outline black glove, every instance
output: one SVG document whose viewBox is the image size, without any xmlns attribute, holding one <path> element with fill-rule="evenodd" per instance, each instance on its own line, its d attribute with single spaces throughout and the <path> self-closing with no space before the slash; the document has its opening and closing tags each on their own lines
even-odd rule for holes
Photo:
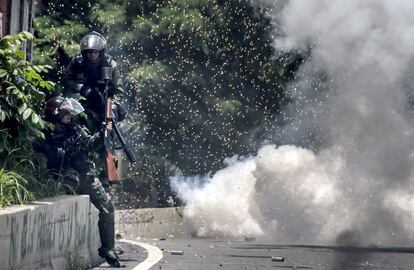
<svg viewBox="0 0 414 270">
<path fill-rule="evenodd" d="M 77 190 L 79 188 L 80 184 L 79 174 L 76 170 L 72 169 L 67 169 L 63 174 L 64 183 L 68 185 L 74 189 L 75 190 Z"/>
<path fill-rule="evenodd" d="M 46 154 L 49 148 L 49 147 L 43 139 L 37 138 L 33 140 L 32 145 L 33 148 L 35 152 L 40 153 Z"/>
<path fill-rule="evenodd" d="M 80 90 L 80 94 L 85 97 L 86 97 L 90 94 L 92 90 L 90 86 L 84 85 L 83 85 Z"/>
</svg>

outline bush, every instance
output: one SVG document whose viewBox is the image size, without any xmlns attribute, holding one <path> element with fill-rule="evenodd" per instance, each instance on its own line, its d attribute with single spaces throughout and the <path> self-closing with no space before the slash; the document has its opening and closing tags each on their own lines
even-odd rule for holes
<svg viewBox="0 0 414 270">
<path fill-rule="evenodd" d="M 37 159 L 33 152 L 31 142 L 35 137 L 44 137 L 42 131 L 49 125 L 42 119 L 40 114 L 46 93 L 54 88 L 54 83 L 43 79 L 40 74 L 48 72 L 51 67 L 46 65 L 33 65 L 25 59 L 22 43 L 26 42 L 29 46 L 34 40 L 33 34 L 26 32 L 22 32 L 18 34 L 6 36 L 0 40 L 0 189 L 0 207 L 17 203 L 24 203 L 31 199 L 47 194 L 42 186 L 50 183 L 42 183 L 36 179 L 36 174 L 42 171 L 40 166 L 35 166 L 32 161 Z"/>
</svg>

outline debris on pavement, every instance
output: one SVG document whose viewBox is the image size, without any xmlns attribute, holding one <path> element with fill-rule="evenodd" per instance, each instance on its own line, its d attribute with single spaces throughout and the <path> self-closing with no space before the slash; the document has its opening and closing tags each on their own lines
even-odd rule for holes
<svg viewBox="0 0 414 270">
<path fill-rule="evenodd" d="M 177 250 L 174 250 L 170 251 L 170 254 L 173 255 L 183 255 L 184 253 L 184 251 Z"/>
<path fill-rule="evenodd" d="M 124 238 L 124 233 L 121 232 L 117 230 L 115 233 L 115 239 L 118 240 L 119 240 Z"/>
<path fill-rule="evenodd" d="M 122 255 L 124 252 L 123 248 L 119 245 L 115 245 L 114 250 L 118 255 Z"/>
<path fill-rule="evenodd" d="M 248 242 L 252 242 L 256 240 L 256 238 L 254 237 L 243 236 L 245 241 Z"/>
<path fill-rule="evenodd" d="M 278 256 L 272 256 L 271 259 L 273 261 L 279 262 L 283 262 L 284 261 L 284 257 Z"/>
</svg>

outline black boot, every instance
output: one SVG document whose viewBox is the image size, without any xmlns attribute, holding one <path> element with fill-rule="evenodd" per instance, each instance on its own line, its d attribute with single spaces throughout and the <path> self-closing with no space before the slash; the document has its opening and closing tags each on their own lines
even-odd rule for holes
<svg viewBox="0 0 414 270">
<path fill-rule="evenodd" d="M 99 248 L 98 253 L 99 251 L 99 256 L 103 257 L 111 267 L 113 267 L 117 268 L 121 267 L 121 264 L 120 264 L 118 255 L 116 254 L 114 250 L 107 250 L 103 248 Z"/>
</svg>

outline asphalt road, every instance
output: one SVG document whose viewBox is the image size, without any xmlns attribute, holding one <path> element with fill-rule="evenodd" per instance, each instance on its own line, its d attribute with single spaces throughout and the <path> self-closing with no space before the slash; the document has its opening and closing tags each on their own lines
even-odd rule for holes
<svg viewBox="0 0 414 270">
<path fill-rule="evenodd" d="M 409 270 L 414 269 L 414 248 L 347 248 L 318 246 L 276 245 L 258 242 L 251 239 L 235 241 L 231 240 L 197 239 L 181 239 L 170 238 L 166 239 L 138 239 L 122 240 L 131 242 L 118 242 L 125 252 L 121 256 L 122 263 L 126 267 L 122 269 L 144 270 L 149 269 L 189 270 L 242 269 L 292 269 L 365 270 L 383 269 L 390 270 Z M 106 263 L 95 269 L 112 269 Z"/>
</svg>

